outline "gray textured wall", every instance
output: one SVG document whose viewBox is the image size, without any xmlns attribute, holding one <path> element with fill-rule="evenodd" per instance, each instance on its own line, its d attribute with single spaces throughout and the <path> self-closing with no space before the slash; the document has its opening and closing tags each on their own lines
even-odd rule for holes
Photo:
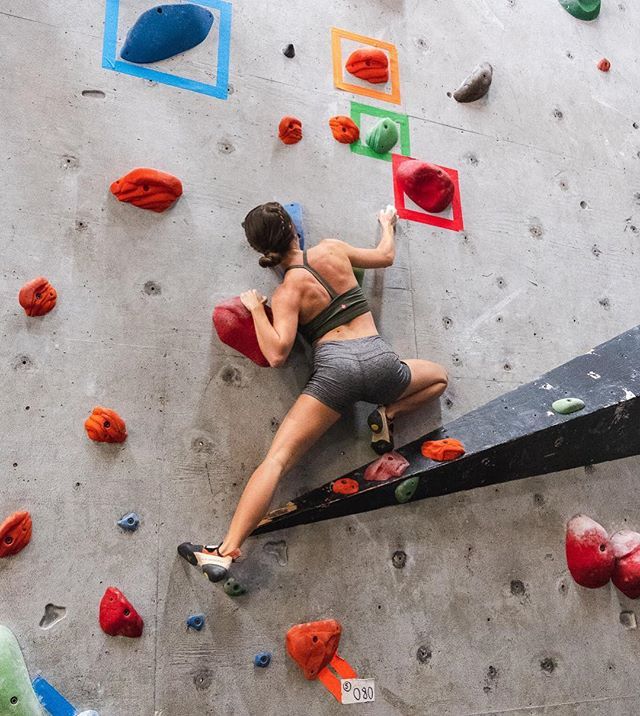
<svg viewBox="0 0 640 716">
<path fill-rule="evenodd" d="M 552 0 L 399 0 L 233 4 L 230 98 L 224 101 L 101 69 L 104 2 L 0 0 L 0 118 L 3 134 L 0 434 L 2 514 L 26 507 L 34 515 L 34 541 L 20 556 L 0 562 L 0 620 L 17 633 L 32 673 L 40 671 L 79 706 L 97 708 L 102 715 L 327 714 L 341 711 L 318 683 L 307 683 L 283 651 L 284 634 L 291 623 L 334 616 L 345 626 L 341 652 L 363 676 L 376 678 L 378 701 L 359 710 L 369 714 L 638 714 L 638 632 L 623 630 L 617 615 L 630 605 L 611 587 L 587 593 L 569 580 L 563 555 L 564 521 L 583 510 L 612 528 L 640 527 L 637 458 L 381 511 L 255 539 L 238 574 L 251 593 L 234 602 L 177 559 L 174 546 L 185 539 L 214 539 L 222 534 L 243 484 L 305 380 L 307 367 L 300 352 L 283 371 L 259 369 L 221 345 L 211 333 L 210 312 L 217 301 L 252 286 L 269 292 L 275 283 L 244 244 L 239 224 L 248 207 L 272 198 L 303 203 L 310 242 L 332 235 L 369 247 L 376 236 L 375 210 L 392 200 L 389 164 L 353 154 L 333 141 L 326 122 L 332 114 L 348 114 L 350 95 L 332 87 L 329 25 L 393 41 L 399 47 L 403 112 L 410 114 L 412 155 L 459 169 L 466 229 L 458 234 L 402 221 L 397 265 L 366 279 L 382 332 L 402 354 L 439 360 L 451 370 L 447 401 L 399 425 L 399 441 L 413 438 L 638 323 L 639 162 L 638 36 L 640 9 L 631 2 L 606 0 L 599 20 L 581 24 Z M 283 500 L 370 458 L 363 409 L 331 431 L 284 483 L 278 497 Z M 152 166 L 179 175 L 186 193 L 172 211 L 160 216 L 118 203 L 108 193 L 109 182 L 136 166 Z M 122 588 L 146 620 L 143 639 L 110 639 L 97 626 L 97 605 L 106 585 Z M 127 419 L 130 437 L 122 447 L 94 446 L 84 436 L 83 421 L 95 403 L 114 407 Z M 59 289 L 59 306 L 44 319 L 27 319 L 15 299 L 21 283 L 41 273 Z M 493 63 L 496 75 L 488 100 L 461 106 L 446 96 L 480 60 Z M 275 139 L 277 121 L 290 112 L 304 120 L 305 139 L 289 149 Z M 47 632 L 37 626 L 48 602 L 67 606 L 67 617 Z M 114 521 L 130 509 L 142 514 L 142 528 L 134 535 L 121 534 Z M 287 539 L 289 562 L 281 567 L 262 547 L 272 539 Z M 205 57 L 197 53 L 173 64 L 188 73 L 206 75 Z M 185 632 L 184 618 L 197 610 L 208 614 L 201 634 Z M 251 657 L 262 648 L 275 652 L 270 670 L 254 670 Z M 407 567 L 396 571 L 389 559 L 396 548 L 408 552 Z M 121 0 L 131 18 L 152 2 Z M 608 76 L 595 69 L 603 54 L 613 61 Z M 290 40 L 299 54 L 289 61 L 279 51 Z M 415 659 L 421 645 L 433 653 L 426 665 Z M 104 100 L 81 96 L 86 89 L 103 90 Z M 511 581 L 522 581 L 525 594 L 512 594 Z M 149 280 L 161 287 L 150 295 L 143 288 Z"/>
</svg>

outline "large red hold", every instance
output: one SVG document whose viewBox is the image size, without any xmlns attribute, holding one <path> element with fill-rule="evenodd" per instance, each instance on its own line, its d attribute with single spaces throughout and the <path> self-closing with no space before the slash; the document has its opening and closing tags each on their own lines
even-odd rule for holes
<svg viewBox="0 0 640 716">
<path fill-rule="evenodd" d="M 178 178 L 168 173 L 148 168 L 136 168 L 111 184 L 110 191 L 120 201 L 130 203 L 137 207 L 153 211 L 159 213 L 164 211 L 172 205 L 183 193 L 182 183 Z"/>
<path fill-rule="evenodd" d="M 438 213 L 447 209 L 453 200 L 455 188 L 452 179 L 443 169 L 430 163 L 414 159 L 409 159 L 401 163 L 397 170 L 397 176 L 400 187 L 407 196 L 416 204 L 426 211 L 432 213 Z"/>
<path fill-rule="evenodd" d="M 102 629 L 106 634 L 113 636 L 123 636 L 136 639 L 142 635 L 144 623 L 142 618 L 120 590 L 114 587 L 108 587 L 101 600 L 99 610 L 99 622 Z"/>
<path fill-rule="evenodd" d="M 30 541 L 32 534 L 32 520 L 29 511 L 17 511 L 6 518 L 0 525 L 0 558 L 8 557 L 16 554 L 22 550 Z"/>
<path fill-rule="evenodd" d="M 389 78 L 388 59 L 386 53 L 379 49 L 371 48 L 361 48 L 351 53 L 346 63 L 346 69 L 350 74 L 374 84 L 382 84 L 387 82 Z"/>
<path fill-rule="evenodd" d="M 613 534 L 611 542 L 616 560 L 614 571 L 612 577 L 613 584 L 626 596 L 632 599 L 640 598 L 640 534 L 629 530 L 624 530 Z"/>
<path fill-rule="evenodd" d="M 96 405 L 91 414 L 86 420 L 84 426 L 89 438 L 95 442 L 121 443 L 125 441 L 127 437 L 126 425 L 124 420 L 113 410 Z"/>
<path fill-rule="evenodd" d="M 219 338 L 224 343 L 245 356 L 261 367 L 269 367 L 269 363 L 260 349 L 251 312 L 242 304 L 240 297 L 235 297 L 216 306 L 213 312 L 213 323 Z M 265 305 L 265 310 L 270 321 L 272 320 L 272 313 L 269 307 Z"/>
<path fill-rule="evenodd" d="M 366 469 L 364 475 L 364 479 L 368 481 L 385 481 L 394 477 L 399 477 L 405 472 L 410 463 L 398 452 L 393 451 L 385 454 L 370 464 Z"/>
<path fill-rule="evenodd" d="M 286 635 L 286 648 L 291 658 L 295 660 L 302 669 L 305 677 L 310 680 L 316 679 L 321 671 L 333 659 L 338 647 L 342 631 L 340 623 L 335 620 L 325 620 L 295 625 L 290 628 Z"/>
<path fill-rule="evenodd" d="M 606 530 L 601 525 L 585 515 L 580 514 L 571 518 L 567 524 L 566 539 L 565 545 L 567 565 L 573 578 L 579 585 L 589 588 L 597 588 L 607 584 L 613 573 L 615 560 L 614 551 Z"/>
<path fill-rule="evenodd" d="M 18 299 L 20 304 L 27 315 L 33 317 L 45 315 L 55 307 L 57 299 L 57 292 L 47 279 L 41 276 L 34 279 L 23 285 L 19 292 Z"/>
<path fill-rule="evenodd" d="M 279 138 L 283 143 L 288 145 L 298 143 L 302 138 L 302 122 L 297 118 L 290 116 L 285 116 L 280 121 L 278 130 Z"/>
</svg>

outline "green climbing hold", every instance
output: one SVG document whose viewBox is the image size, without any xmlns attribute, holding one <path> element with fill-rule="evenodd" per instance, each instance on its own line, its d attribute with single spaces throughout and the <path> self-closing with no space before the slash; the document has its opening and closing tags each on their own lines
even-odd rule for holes
<svg viewBox="0 0 640 716">
<path fill-rule="evenodd" d="M 6 627 L 0 625 L 0 714 L 5 714 L 13 716 L 44 716 L 44 712 L 33 690 L 29 674 L 18 643 L 12 632 Z"/>
<path fill-rule="evenodd" d="M 419 483 L 419 477 L 412 477 L 405 480 L 398 485 L 395 490 L 395 497 L 399 503 L 406 503 L 413 497 Z"/>
<path fill-rule="evenodd" d="M 225 592 L 228 596 L 235 597 L 245 594 L 247 589 L 232 577 L 229 577 L 225 582 L 223 586 Z"/>
<path fill-rule="evenodd" d="M 377 124 L 368 131 L 365 140 L 370 149 L 378 154 L 386 154 L 395 146 L 399 139 L 399 133 L 397 124 L 392 119 L 385 117 L 380 120 Z"/>
<path fill-rule="evenodd" d="M 365 272 L 364 268 L 354 267 L 353 272 L 358 283 L 360 287 L 362 287 L 364 280 Z"/>
<path fill-rule="evenodd" d="M 579 19 L 588 21 L 596 19 L 600 12 L 601 4 L 601 0 L 559 0 L 562 7 L 573 16 Z"/>
<path fill-rule="evenodd" d="M 581 410 L 585 407 L 585 403 L 581 400 L 577 398 L 563 398 L 552 403 L 552 409 L 557 413 L 567 415 Z"/>
</svg>

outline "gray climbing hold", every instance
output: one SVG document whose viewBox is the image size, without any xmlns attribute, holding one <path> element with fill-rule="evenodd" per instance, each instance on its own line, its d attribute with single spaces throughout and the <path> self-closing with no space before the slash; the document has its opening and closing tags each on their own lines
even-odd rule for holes
<svg viewBox="0 0 640 716">
<path fill-rule="evenodd" d="M 229 577 L 225 582 L 223 586 L 224 591 L 228 596 L 235 597 L 242 595 L 246 593 L 246 588 L 238 582 L 233 577 Z"/>
<path fill-rule="evenodd" d="M 137 513 L 133 512 L 125 515 L 119 520 L 117 522 L 118 526 L 119 526 L 126 531 L 130 531 L 132 532 L 137 530 L 139 526 L 140 522 L 140 518 Z"/>
<path fill-rule="evenodd" d="M 266 553 L 274 556 L 280 566 L 285 566 L 288 562 L 287 543 L 283 540 L 279 541 L 272 541 L 265 543 L 262 550 Z"/>
<path fill-rule="evenodd" d="M 485 62 L 477 66 L 454 93 L 453 96 L 456 101 L 463 103 L 467 103 L 475 101 L 484 96 L 488 91 L 492 82 L 493 69 L 491 65 Z"/>
<path fill-rule="evenodd" d="M 291 58 L 295 57 L 295 50 L 294 45 L 290 43 L 283 49 L 283 53 L 287 58 Z"/>
<path fill-rule="evenodd" d="M 577 398 L 563 398 L 552 403 L 552 409 L 557 413 L 565 415 L 573 413 L 584 409 L 585 403 L 581 400 Z"/>
</svg>

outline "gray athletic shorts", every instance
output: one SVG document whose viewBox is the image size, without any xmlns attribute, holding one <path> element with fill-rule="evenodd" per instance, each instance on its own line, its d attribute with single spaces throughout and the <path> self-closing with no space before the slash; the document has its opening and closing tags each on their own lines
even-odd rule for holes
<svg viewBox="0 0 640 716">
<path fill-rule="evenodd" d="M 380 336 L 371 336 L 362 338 L 339 341 L 329 341 L 314 345 L 313 373 L 302 393 L 310 395 L 341 414 L 358 401 L 386 405 L 398 399 L 410 384 L 411 373 L 409 368 Z"/>
</svg>

